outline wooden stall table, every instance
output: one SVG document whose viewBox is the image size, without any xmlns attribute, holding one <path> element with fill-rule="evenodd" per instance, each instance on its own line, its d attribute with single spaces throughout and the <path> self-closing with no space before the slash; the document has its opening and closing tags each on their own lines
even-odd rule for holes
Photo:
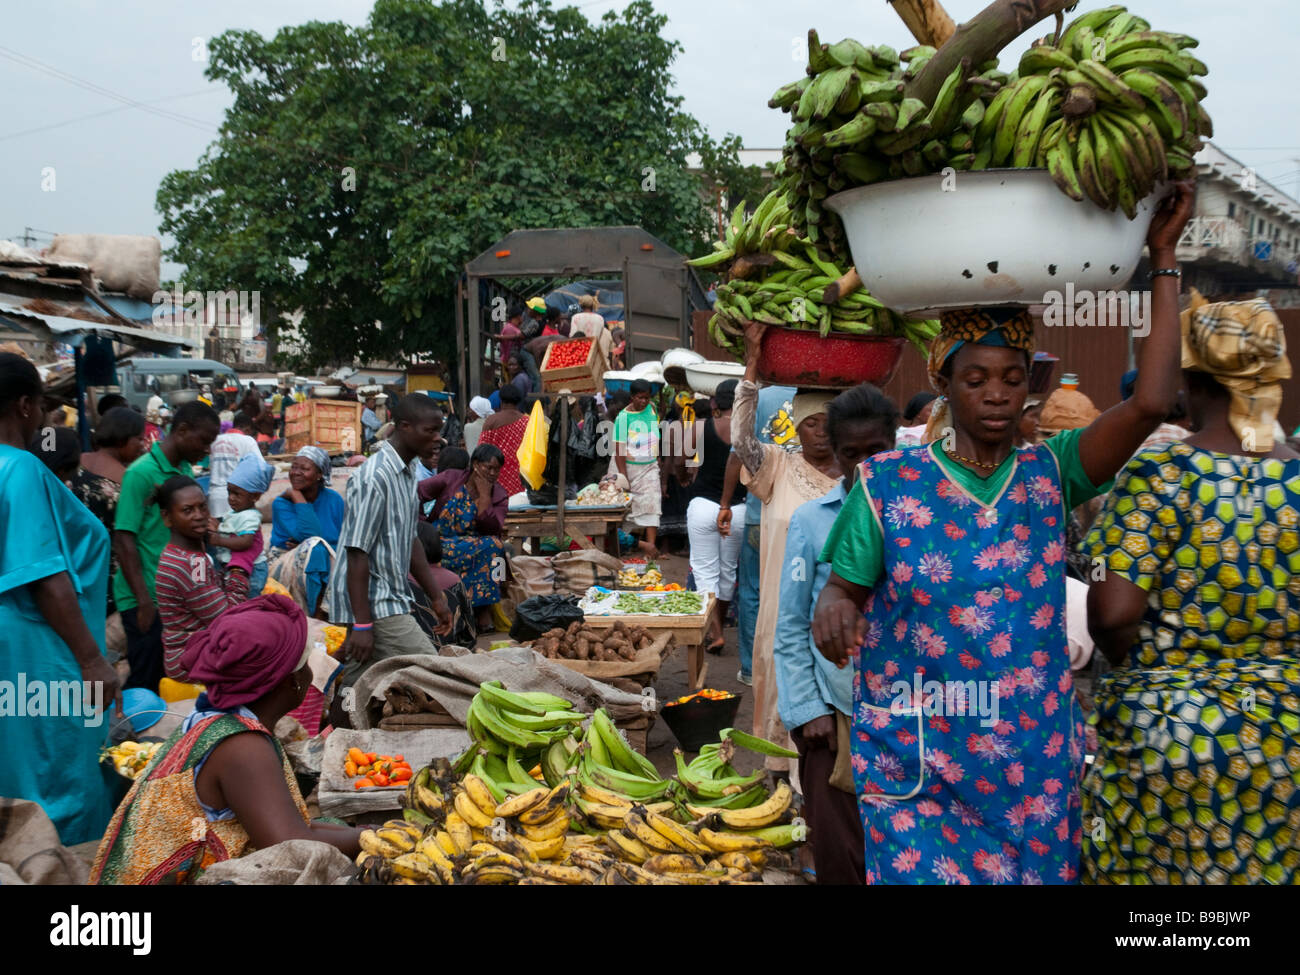
<svg viewBox="0 0 1300 975">
<path fill-rule="evenodd" d="M 689 685 L 693 690 L 702 687 L 707 671 L 704 655 L 704 645 L 707 637 L 708 623 L 716 601 L 715 596 L 710 592 L 705 600 L 703 613 L 695 616 L 676 616 L 652 614 L 633 614 L 602 616 L 587 614 L 582 626 L 595 630 L 611 629 L 616 621 L 621 621 L 628 627 L 641 626 L 657 637 L 663 634 L 673 634 L 677 645 L 687 649 L 687 672 Z"/>
<path fill-rule="evenodd" d="M 609 506 L 583 505 L 567 503 L 564 511 L 563 534 L 575 540 L 582 548 L 593 548 L 586 536 L 603 539 L 603 551 L 615 557 L 619 557 L 618 531 L 629 510 L 629 505 Z M 540 538 L 561 535 L 558 505 L 508 509 L 504 530 L 509 539 L 531 539 L 533 543 L 533 554 L 540 554 Z"/>
</svg>

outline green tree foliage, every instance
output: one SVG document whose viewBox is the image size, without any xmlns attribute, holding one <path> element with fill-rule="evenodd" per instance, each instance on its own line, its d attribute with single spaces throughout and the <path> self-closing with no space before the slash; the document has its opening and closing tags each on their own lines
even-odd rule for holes
<svg viewBox="0 0 1300 975">
<path fill-rule="evenodd" d="M 686 155 L 697 150 L 713 169 L 737 166 L 734 139 L 718 148 L 681 107 L 669 70 L 680 46 L 660 36 L 666 20 L 645 0 L 591 23 L 575 8 L 528 0 L 513 10 L 475 0 L 378 0 L 365 26 L 315 22 L 282 29 L 270 40 L 250 31 L 228 31 L 210 42 L 208 78 L 227 84 L 236 96 L 217 140 L 191 170 L 168 173 L 156 195 L 163 231 L 176 239 L 167 256 L 187 266 L 186 288 L 261 290 L 263 313 L 301 308 L 310 364 L 426 351 L 449 358 L 455 348 L 453 297 L 456 276 L 469 259 L 515 228 L 640 224 L 688 255 L 706 251 L 709 225 L 699 178 L 686 172 Z"/>
</svg>

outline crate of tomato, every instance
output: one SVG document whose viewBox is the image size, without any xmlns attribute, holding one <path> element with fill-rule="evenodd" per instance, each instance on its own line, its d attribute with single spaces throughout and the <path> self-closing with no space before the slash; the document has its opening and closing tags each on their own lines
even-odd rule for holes
<svg viewBox="0 0 1300 975">
<path fill-rule="evenodd" d="M 575 393 L 593 393 L 599 390 L 605 369 L 595 340 L 587 337 L 551 342 L 547 345 L 539 370 L 544 391 L 551 392 L 566 389 Z"/>
</svg>

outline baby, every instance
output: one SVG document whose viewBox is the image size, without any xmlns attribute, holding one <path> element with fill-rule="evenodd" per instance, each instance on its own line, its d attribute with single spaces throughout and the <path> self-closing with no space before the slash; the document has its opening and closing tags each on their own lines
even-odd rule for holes
<svg viewBox="0 0 1300 975">
<path fill-rule="evenodd" d="M 228 502 L 232 510 L 218 521 L 213 518 L 209 539 L 216 558 L 224 570 L 232 565 L 244 568 L 249 574 L 249 598 L 260 595 L 267 579 L 268 566 L 261 528 L 262 517 L 256 506 L 258 499 L 270 486 L 275 470 L 258 456 L 249 453 L 241 459 L 228 479 Z"/>
</svg>

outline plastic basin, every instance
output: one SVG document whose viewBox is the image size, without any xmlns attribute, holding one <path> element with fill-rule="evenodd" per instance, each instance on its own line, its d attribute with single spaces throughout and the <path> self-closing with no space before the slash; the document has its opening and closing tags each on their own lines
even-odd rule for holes
<svg viewBox="0 0 1300 975">
<path fill-rule="evenodd" d="M 704 745 L 719 740 L 719 733 L 725 728 L 732 727 L 741 702 L 742 694 L 738 692 L 731 698 L 719 700 L 697 697 L 683 704 L 663 706 L 660 712 L 665 722 L 684 751 L 697 752 Z"/>
<path fill-rule="evenodd" d="M 699 363 L 688 364 L 684 367 L 688 383 L 693 391 L 702 395 L 712 396 L 723 382 L 729 379 L 739 380 L 744 377 L 745 366 L 741 363 L 706 361 Z"/>
<path fill-rule="evenodd" d="M 924 312 L 979 305 L 1044 303 L 1049 291 L 1063 291 L 1070 281 L 1076 292 L 1124 289 L 1137 266 L 1156 203 L 1163 195 L 1160 189 L 1139 203 L 1138 216 L 1130 222 L 1120 209 L 1109 213 L 1089 201 L 1075 202 L 1059 190 L 1045 169 L 997 169 L 956 173 L 947 191 L 941 174 L 875 183 L 829 196 L 823 204 L 841 217 L 854 261 L 866 288 L 887 306 L 910 317 L 930 317 Z"/>
<path fill-rule="evenodd" d="M 801 330 L 773 326 L 764 331 L 758 367 L 760 377 L 769 384 L 824 389 L 844 389 L 866 382 L 882 386 L 891 379 L 899 364 L 906 339 L 902 337 L 863 336 L 833 333 L 822 339 L 817 331 Z"/>
</svg>

